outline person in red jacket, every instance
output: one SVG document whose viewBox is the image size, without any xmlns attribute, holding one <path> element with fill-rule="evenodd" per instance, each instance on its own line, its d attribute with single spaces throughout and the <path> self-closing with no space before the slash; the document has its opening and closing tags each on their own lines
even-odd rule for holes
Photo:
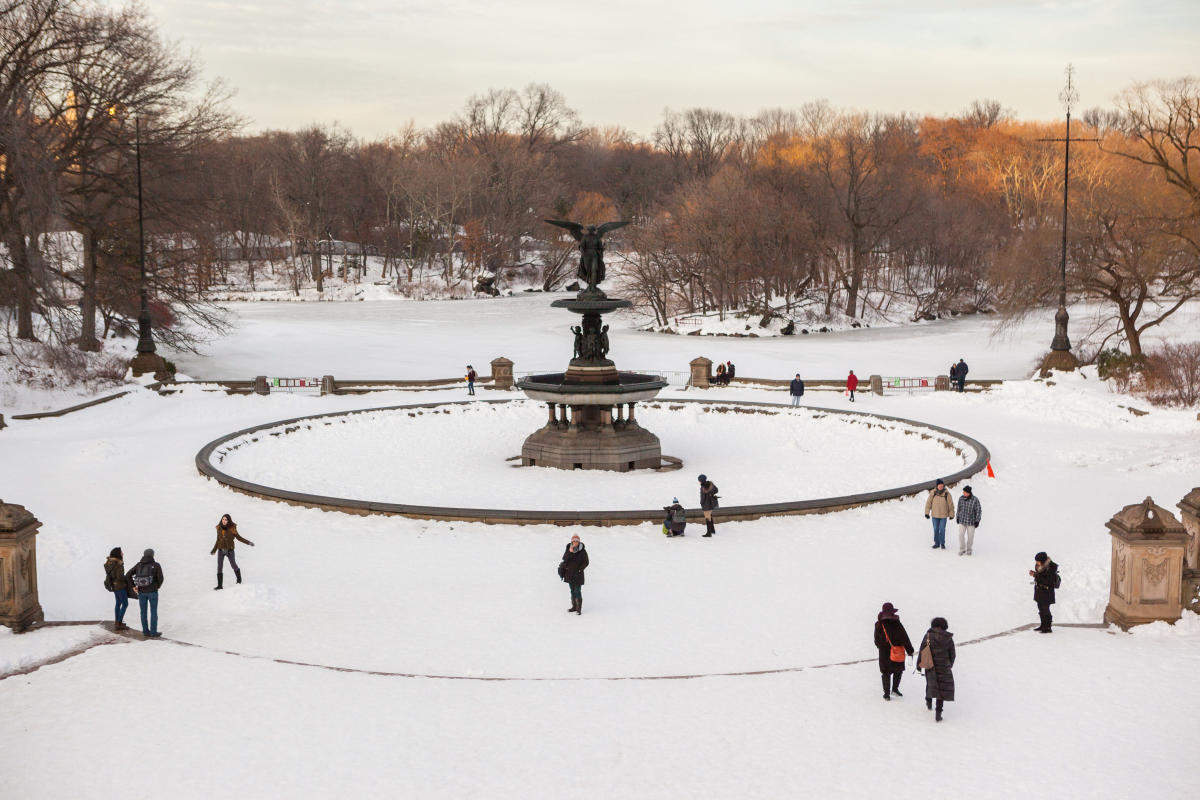
<svg viewBox="0 0 1200 800">
<path fill-rule="evenodd" d="M 856 391 L 859 381 L 853 370 L 850 370 L 846 383 L 846 388 L 851 402 L 854 402 L 854 392 Z"/>
</svg>

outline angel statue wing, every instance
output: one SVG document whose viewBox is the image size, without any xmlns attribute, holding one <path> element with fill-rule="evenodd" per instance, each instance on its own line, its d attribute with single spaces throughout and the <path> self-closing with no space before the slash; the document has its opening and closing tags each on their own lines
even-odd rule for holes
<svg viewBox="0 0 1200 800">
<path fill-rule="evenodd" d="M 598 235 L 602 235 L 607 232 L 623 227 L 631 223 L 628 221 L 610 221 L 597 226 L 596 231 Z"/>
<path fill-rule="evenodd" d="M 567 221 L 545 219 L 544 222 L 562 228 L 567 229 L 576 240 L 581 240 L 583 231 L 583 227 L 580 223 Z"/>
</svg>

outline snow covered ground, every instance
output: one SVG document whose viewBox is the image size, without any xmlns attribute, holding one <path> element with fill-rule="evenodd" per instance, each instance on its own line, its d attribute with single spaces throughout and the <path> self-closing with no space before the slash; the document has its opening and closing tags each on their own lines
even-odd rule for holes
<svg viewBox="0 0 1200 800">
<path fill-rule="evenodd" d="M 549 307 L 551 300 L 570 295 L 539 293 L 483 300 L 422 302 L 397 300 L 368 303 L 241 303 L 228 306 L 235 329 L 227 336 L 212 343 L 206 355 L 168 354 L 183 372 L 197 378 L 251 378 L 256 375 L 334 376 L 359 379 L 451 377 L 463 374 L 467 363 L 488 375 L 490 359 L 503 355 L 513 360 L 516 372 L 561 371 L 571 356 L 570 313 Z M 995 333 L 996 318 L 979 316 L 915 324 L 766 339 L 670 335 L 639 330 L 645 320 L 633 314 L 615 314 L 604 317 L 611 325 L 612 357 L 621 369 L 687 372 L 690 360 L 702 355 L 721 362 L 733 360 L 740 376 L 790 379 L 797 371 L 807 378 L 838 378 L 853 368 L 858 375 L 921 376 L 944 374 L 953 362 L 965 357 L 973 378 L 1026 378 L 1046 352 L 1054 328 L 1050 312 L 1007 332 Z M 1200 327 L 1200 306 L 1197 302 L 1151 334 L 1191 338 Z M 1087 327 L 1088 309 L 1072 308 L 1072 324 L 1076 337 Z"/>
<path fill-rule="evenodd" d="M 215 453 L 218 468 L 232 476 L 271 487 L 354 499 L 457 507 L 576 510 L 651 509 L 669 504 L 674 495 L 689 496 L 678 473 L 569 471 L 550 468 L 516 469 L 507 459 L 520 453 L 522 440 L 545 422 L 544 405 L 525 400 L 511 405 L 477 404 L 429 409 L 385 411 L 315 421 L 285 435 L 273 435 L 295 425 L 263 430 L 235 439 Z M 640 424 L 660 437 L 668 454 L 682 459 L 687 473 L 718 468 L 746 442 L 755 442 L 753 459 L 745 459 L 719 483 L 722 497 L 735 497 L 739 505 L 831 497 L 903 486 L 957 472 L 976 458 L 975 450 L 952 438 L 920 438 L 933 433 L 918 426 L 790 408 L 770 414 L 729 413 L 730 407 L 641 403 L 636 413 Z M 436 453 L 437 458 L 413 459 L 413 452 Z M 848 457 L 830 460 L 821 456 L 841 450 Z M 332 470 L 312 469 L 315 464 L 337 465 Z M 958 452 L 942 442 L 960 445 Z M 781 463 L 795 468 L 780 471 Z M 469 488 L 461 480 L 470 475 Z"/>
<path fill-rule="evenodd" d="M 1052 637 L 1020 632 L 974 644 L 960 644 L 1037 620 L 1027 571 L 1034 553 L 1046 549 L 1064 570 L 1056 622 L 1099 622 L 1107 597 L 1110 541 L 1103 523 L 1123 506 L 1151 495 L 1169 509 L 1200 480 L 1200 426 L 1193 410 L 1130 414 L 1145 403 L 1112 393 L 1089 371 L 1052 382 L 1014 381 L 991 393 L 863 396 L 856 409 L 921 420 L 969 433 L 989 445 L 997 477 L 972 480 L 985 511 L 972 558 L 934 550 L 919 498 L 827 515 L 721 524 L 715 538 L 665 539 L 653 524 L 608 528 L 514 527 L 353 516 L 255 500 L 199 477 L 192 458 L 204 443 L 242 427 L 314 413 L 465 398 L 462 389 L 356 397 L 230 396 L 193 387 L 166 397 L 142 391 L 63 418 L 21 422 L 0 433 L 0 498 L 28 506 L 43 522 L 38 551 L 41 598 L 48 619 L 97 619 L 112 609 L 101 583 L 107 550 L 121 544 L 132 562 L 144 547 L 155 547 L 166 574 L 159 611 L 167 641 L 109 645 L 0 683 L 0 797 L 73 798 L 124 791 L 144 772 L 162 797 L 653 797 L 864 797 L 885 789 L 893 797 L 1126 797 L 1120 760 L 1136 771 L 1138 793 L 1181 798 L 1193 789 L 1200 618 L 1127 634 L 1060 627 Z M 359 303 L 350 317 L 319 307 L 242 306 L 242 331 L 187 368 L 198 375 L 309 374 L 451 374 L 503 352 L 530 369 L 564 364 L 565 315 L 538 312 L 544 298 L 471 304 L 469 314 L 441 316 L 443 304 Z M 699 348 L 736 361 L 742 374 L 840 373 L 853 352 L 861 374 L 967 357 L 980 377 L 1000 376 L 1035 357 L 1046 330 L 999 342 L 970 320 L 795 340 L 702 340 L 618 330 L 613 353 L 623 368 L 685 363 Z M 705 469 L 731 504 L 771 483 L 803 493 L 806 481 L 871 468 L 836 435 L 805 453 L 773 429 L 728 432 L 733 415 L 704 415 L 687 429 L 723 443 Z M 938 726 L 922 706 L 920 678 L 905 677 L 903 700 L 881 701 L 870 628 L 883 601 L 894 602 L 914 638 L 934 615 L 946 616 L 959 642 L 958 697 Z M 466 504 L 491 497 L 491 465 L 446 473 L 450 436 L 393 441 L 414 472 L 392 474 L 398 492 L 428 472 Z M 246 582 L 214 593 L 213 524 L 228 512 L 257 547 L 237 547 Z M 569 534 L 578 531 L 591 553 L 582 616 L 566 615 L 569 596 L 553 572 Z M 0 665 L 21 664 L 80 644 L 79 634 L 0 636 Z M 393 461 L 372 467 L 306 455 L 307 468 L 328 486 L 386 481 Z M 780 392 L 738 389 L 663 393 L 668 396 L 784 401 Z M 498 416 L 506 455 L 542 418 L 531 408 L 529 423 Z M 935 453 L 896 452 L 904 474 L 930 475 Z M 462 681 L 332 671 L 273 658 L 353 670 L 518 680 Z M 694 507 L 696 469 L 667 475 L 671 491 Z M 505 479 L 530 481 L 552 502 L 573 490 L 541 485 L 541 470 L 510 470 Z M 778 670 L 783 673 L 666 680 L 603 680 Z M 838 393 L 812 393 L 813 406 L 848 407 Z M 663 422 L 664 452 L 676 453 L 675 430 Z M 105 768 L 119 752 L 138 772 Z"/>
</svg>

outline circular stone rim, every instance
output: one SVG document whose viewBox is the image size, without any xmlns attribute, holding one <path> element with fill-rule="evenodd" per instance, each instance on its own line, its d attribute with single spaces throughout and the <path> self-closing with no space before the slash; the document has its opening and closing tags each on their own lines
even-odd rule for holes
<svg viewBox="0 0 1200 800">
<path fill-rule="evenodd" d="M 518 398 L 477 401 L 449 401 L 419 404 L 408 404 L 317 414 L 265 423 L 224 435 L 206 444 L 195 456 L 195 464 L 202 475 L 234 490 L 257 497 L 301 506 L 361 515 L 376 514 L 435 520 L 482 522 L 491 524 L 628 525 L 662 521 L 662 509 L 594 511 L 471 508 L 392 503 L 317 495 L 261 485 L 229 475 L 211 464 L 211 456 L 220 446 L 234 439 L 268 429 L 318 419 L 406 409 L 433 408 L 481 403 L 502 404 L 514 402 Z M 825 513 L 912 496 L 928 490 L 939 477 L 949 486 L 982 472 L 990 460 L 990 452 L 980 441 L 957 431 L 920 421 L 868 412 L 763 402 L 671 398 L 658 402 L 778 409 L 797 407 L 820 413 L 883 420 L 930 430 L 957 439 L 975 450 L 977 457 L 971 464 L 953 474 L 933 477 L 910 485 L 862 493 L 816 499 L 722 507 L 713 511 L 714 519 L 726 521 L 755 520 L 763 517 Z M 688 508 L 688 512 L 700 513 L 700 509 Z"/>
</svg>

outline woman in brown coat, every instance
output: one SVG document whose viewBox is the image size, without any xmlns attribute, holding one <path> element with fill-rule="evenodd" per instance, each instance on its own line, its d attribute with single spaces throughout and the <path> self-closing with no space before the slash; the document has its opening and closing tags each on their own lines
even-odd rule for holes
<svg viewBox="0 0 1200 800">
<path fill-rule="evenodd" d="M 113 547 L 105 563 L 105 572 L 106 576 L 104 584 L 107 589 L 115 594 L 115 630 L 125 630 L 129 627 L 122 622 L 128 606 L 130 586 L 123 568 L 123 553 L 120 547 Z"/>
<path fill-rule="evenodd" d="M 223 562 L 227 557 L 235 573 L 237 583 L 242 583 L 242 575 L 236 561 L 234 551 L 235 541 L 240 541 L 253 547 L 254 543 L 240 536 L 236 526 L 229 514 L 224 514 L 216 527 L 217 538 L 210 554 L 218 554 L 218 569 L 217 573 L 218 583 L 214 590 L 223 590 Z"/>
</svg>

